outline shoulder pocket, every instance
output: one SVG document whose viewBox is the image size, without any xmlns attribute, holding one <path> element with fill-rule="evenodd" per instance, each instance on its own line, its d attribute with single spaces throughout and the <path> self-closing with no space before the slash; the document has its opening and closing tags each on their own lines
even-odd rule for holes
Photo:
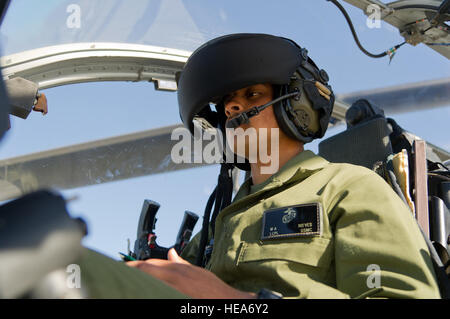
<svg viewBox="0 0 450 319">
<path fill-rule="evenodd" d="M 242 242 L 237 262 L 237 264 L 241 263 L 263 261 L 271 261 L 281 260 L 303 264 L 315 267 L 328 267 L 333 257 L 333 245 L 331 239 L 321 238 L 313 238 L 309 239 L 282 241 L 270 241 L 262 243 L 250 243 Z"/>
</svg>

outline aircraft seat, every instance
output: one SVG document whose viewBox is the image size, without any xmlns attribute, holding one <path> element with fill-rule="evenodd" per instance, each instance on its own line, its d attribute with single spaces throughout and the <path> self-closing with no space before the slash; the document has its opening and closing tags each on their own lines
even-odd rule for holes
<svg viewBox="0 0 450 319">
<path fill-rule="evenodd" d="M 324 140 L 319 145 L 319 155 L 331 162 L 340 163 L 348 163 L 363 166 L 375 171 L 382 176 L 417 217 L 413 203 L 408 203 L 414 192 L 417 193 L 415 182 L 416 174 L 420 175 L 414 164 L 413 144 L 420 139 L 412 134 L 403 130 L 393 119 L 386 119 L 383 111 L 368 100 L 357 100 L 346 112 L 347 129 L 342 132 Z M 430 148 L 426 148 L 423 156 L 424 168 L 422 173 L 427 184 L 425 194 L 425 202 L 428 197 L 428 214 L 429 233 L 422 230 L 430 252 L 437 275 L 443 298 L 450 298 L 450 171 Z M 399 182 L 402 177 L 396 174 L 392 159 L 401 152 L 407 159 L 403 166 L 409 169 L 409 179 L 405 182 L 412 187 L 401 187 Z"/>
</svg>

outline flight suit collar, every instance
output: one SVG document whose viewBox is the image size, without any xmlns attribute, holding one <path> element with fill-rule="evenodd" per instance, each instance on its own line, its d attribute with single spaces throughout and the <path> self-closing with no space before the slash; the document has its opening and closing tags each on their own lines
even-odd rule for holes
<svg viewBox="0 0 450 319">
<path fill-rule="evenodd" d="M 223 210 L 219 215 L 219 216 L 239 208 L 239 206 L 246 205 L 264 193 L 288 183 L 295 182 L 307 178 L 315 172 L 321 169 L 329 163 L 323 158 L 314 154 L 313 151 L 305 150 L 294 157 L 281 167 L 279 171 L 273 175 L 267 180 L 261 184 L 256 186 L 256 188 L 253 193 L 251 190 L 252 180 L 250 178 L 244 182 L 235 197 L 233 203 Z"/>
</svg>

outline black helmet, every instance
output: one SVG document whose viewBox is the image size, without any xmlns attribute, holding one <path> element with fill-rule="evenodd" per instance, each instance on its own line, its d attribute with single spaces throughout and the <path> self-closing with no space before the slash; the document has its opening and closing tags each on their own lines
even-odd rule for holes
<svg viewBox="0 0 450 319">
<path fill-rule="evenodd" d="M 205 119 L 213 126 L 223 129 L 226 118 L 222 101 L 223 97 L 231 92 L 254 84 L 267 83 L 274 85 L 275 98 L 297 91 L 301 92 L 297 96 L 282 100 L 274 105 L 274 111 L 281 129 L 290 136 L 306 143 L 323 136 L 328 126 L 334 102 L 334 95 L 328 83 L 328 75 L 324 70 L 320 70 L 308 56 L 307 50 L 300 47 L 294 41 L 284 38 L 266 34 L 256 34 L 243 33 L 223 36 L 209 41 L 197 49 L 189 58 L 182 72 L 178 76 L 178 97 L 180 114 L 183 124 L 194 134 L 194 128 L 193 119 L 197 117 Z M 211 109 L 210 103 L 215 104 L 216 111 Z"/>
</svg>

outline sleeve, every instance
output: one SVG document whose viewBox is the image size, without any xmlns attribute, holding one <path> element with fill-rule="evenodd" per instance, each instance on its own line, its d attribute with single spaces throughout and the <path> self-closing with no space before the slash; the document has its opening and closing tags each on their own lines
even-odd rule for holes
<svg viewBox="0 0 450 319">
<path fill-rule="evenodd" d="M 192 264 L 196 264 L 196 260 L 198 252 L 201 234 L 201 230 L 193 237 L 183 250 L 181 254 L 181 257 L 187 261 Z"/>
<path fill-rule="evenodd" d="M 329 213 L 330 224 L 334 232 L 334 240 L 336 287 L 340 292 L 354 298 L 376 297 L 385 298 L 440 298 L 439 290 L 429 252 L 422 234 L 412 214 L 408 208 L 381 177 L 373 173 L 354 178 L 331 200 L 329 204 L 331 209 Z M 321 297 L 326 299 L 327 291 L 319 288 L 326 295 Z"/>
<path fill-rule="evenodd" d="M 195 265 L 196 263 L 198 253 L 200 244 L 201 234 L 201 229 L 189 242 L 183 250 L 181 254 L 181 257 L 190 263 Z M 211 238 L 212 236 L 211 226 L 209 226 L 208 233 L 208 243 Z"/>
</svg>

